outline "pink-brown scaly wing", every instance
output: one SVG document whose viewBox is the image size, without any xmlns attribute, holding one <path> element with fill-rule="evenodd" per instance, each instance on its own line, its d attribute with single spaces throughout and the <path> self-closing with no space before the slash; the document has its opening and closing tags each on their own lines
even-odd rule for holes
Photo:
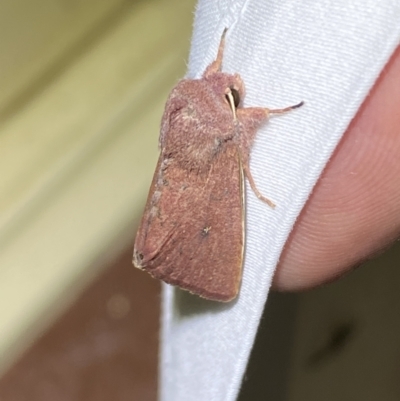
<svg viewBox="0 0 400 401">
<path fill-rule="evenodd" d="M 161 154 L 150 191 L 144 215 L 135 241 L 134 264 L 138 267 L 149 272 L 152 276 L 208 299 L 223 301 L 229 301 L 236 297 L 240 286 L 243 254 L 244 235 L 243 228 L 243 181 L 241 165 L 237 148 L 233 145 L 225 145 L 212 161 L 209 171 L 201 173 L 182 168 L 172 160 L 166 163 Z"/>
</svg>

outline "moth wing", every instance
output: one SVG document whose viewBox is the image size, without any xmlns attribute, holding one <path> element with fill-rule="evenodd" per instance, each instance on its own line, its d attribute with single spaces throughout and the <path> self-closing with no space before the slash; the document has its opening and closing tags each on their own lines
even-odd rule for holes
<svg viewBox="0 0 400 401">
<path fill-rule="evenodd" d="M 134 265 L 149 272 L 152 276 L 208 299 L 223 301 L 229 301 L 236 297 L 240 286 L 243 258 L 244 236 L 244 211 L 243 172 L 237 147 L 233 145 L 227 145 L 214 157 L 207 174 L 182 168 L 172 160 L 166 161 L 161 154 L 150 191 L 146 207 L 135 242 Z"/>
</svg>

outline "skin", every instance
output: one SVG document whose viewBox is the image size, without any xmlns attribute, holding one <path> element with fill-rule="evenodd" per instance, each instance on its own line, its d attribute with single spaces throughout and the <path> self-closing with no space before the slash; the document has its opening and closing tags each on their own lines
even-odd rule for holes
<svg viewBox="0 0 400 401">
<path fill-rule="evenodd" d="M 299 218 L 285 247 L 273 283 L 275 289 L 290 291 L 307 289 L 333 280 L 384 250 L 399 238 L 400 226 L 400 48 L 398 48 L 381 74 L 367 98 L 347 130 L 322 175 Z"/>
</svg>

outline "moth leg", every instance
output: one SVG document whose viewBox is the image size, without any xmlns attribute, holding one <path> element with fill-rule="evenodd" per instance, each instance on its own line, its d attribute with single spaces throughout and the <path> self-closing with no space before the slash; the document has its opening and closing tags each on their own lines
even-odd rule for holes
<svg viewBox="0 0 400 401">
<path fill-rule="evenodd" d="M 254 180 L 252 176 L 248 162 L 249 161 L 246 161 L 242 164 L 244 173 L 248 180 L 251 188 L 257 197 L 264 202 L 268 204 L 271 208 L 275 208 L 276 205 L 269 199 L 263 196 L 257 188 Z"/>
<path fill-rule="evenodd" d="M 272 115 L 278 114 L 284 114 L 302 106 L 304 103 L 302 100 L 300 103 L 290 106 L 283 108 L 277 109 L 273 109 L 258 107 L 237 108 L 236 113 L 240 118 L 241 122 L 252 129 L 259 126 Z"/>
<path fill-rule="evenodd" d="M 269 115 L 278 114 L 283 114 L 297 108 L 301 107 L 304 103 L 302 100 L 300 103 L 294 105 L 279 109 L 265 109 L 266 112 L 269 117 Z"/>
<path fill-rule="evenodd" d="M 242 124 L 243 128 L 239 136 L 239 145 L 243 171 L 248 180 L 253 191 L 258 198 L 269 205 L 271 207 L 275 207 L 275 204 L 270 200 L 262 195 L 256 186 L 249 167 L 249 153 L 259 126 L 268 119 L 270 115 L 277 114 L 282 114 L 302 106 L 303 102 L 298 103 L 298 104 L 284 108 L 278 109 L 272 109 L 256 107 L 252 108 L 239 108 L 236 110 L 238 118 Z"/>
<path fill-rule="evenodd" d="M 216 59 L 209 65 L 208 66 L 202 76 L 206 78 L 213 74 L 221 71 L 222 62 L 223 54 L 225 43 L 225 38 L 227 30 L 227 28 L 225 28 L 222 34 L 220 42 Z"/>
</svg>

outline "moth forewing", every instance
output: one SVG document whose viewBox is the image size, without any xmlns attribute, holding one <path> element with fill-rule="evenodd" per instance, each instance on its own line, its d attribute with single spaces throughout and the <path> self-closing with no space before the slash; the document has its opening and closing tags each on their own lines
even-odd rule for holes
<svg viewBox="0 0 400 401">
<path fill-rule="evenodd" d="M 242 226 L 242 244 L 241 265 L 241 272 L 242 272 L 244 260 L 245 245 L 246 237 L 246 231 L 245 233 L 246 225 L 246 203 L 245 182 L 245 176 L 244 174 L 242 162 L 240 157 L 239 156 L 240 176 L 240 188 L 242 207 L 242 218 L 241 222 Z M 241 280 L 241 276 L 239 279 L 238 291 Z"/>
<path fill-rule="evenodd" d="M 161 168 L 163 161 L 163 156 L 160 154 L 155 171 L 147 199 L 145 208 L 137 233 L 135 240 L 132 264 L 143 271 L 147 263 L 147 259 L 150 258 L 149 251 L 146 252 L 146 243 L 148 238 L 149 232 L 156 210 L 154 206 L 157 202 L 157 191 L 159 191 L 161 172 Z M 159 251 L 157 248 L 155 252 Z M 158 247 L 161 248 L 162 244 Z"/>
<path fill-rule="evenodd" d="M 149 273 L 154 277 L 192 292 L 208 299 L 223 301 L 229 301 L 237 295 L 240 282 L 243 253 L 243 224 L 236 224 L 243 221 L 243 210 L 242 171 L 236 146 L 226 145 L 215 158 L 208 172 L 202 174 L 182 168 L 177 163 L 171 162 L 166 168 L 156 172 L 142 221 L 140 225 L 135 243 L 134 264 Z"/>
</svg>

